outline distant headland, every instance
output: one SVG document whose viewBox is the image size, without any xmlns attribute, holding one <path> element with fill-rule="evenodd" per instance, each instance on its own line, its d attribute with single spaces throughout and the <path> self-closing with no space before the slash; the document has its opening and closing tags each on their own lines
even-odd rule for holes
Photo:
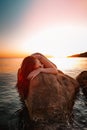
<svg viewBox="0 0 87 130">
<path fill-rule="evenodd" d="M 83 52 L 85 53 L 75 54 L 67 57 L 87 57 L 87 52 Z"/>
</svg>

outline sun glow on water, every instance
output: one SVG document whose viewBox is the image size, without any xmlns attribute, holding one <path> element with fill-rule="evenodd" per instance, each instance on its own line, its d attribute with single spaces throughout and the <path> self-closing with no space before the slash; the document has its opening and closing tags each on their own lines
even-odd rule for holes
<svg viewBox="0 0 87 130">
<path fill-rule="evenodd" d="M 50 58 L 51 62 L 52 61 L 57 65 L 58 69 L 63 70 L 70 70 L 74 68 L 78 69 L 79 68 L 82 66 L 81 61 L 82 63 L 82 58 L 80 62 L 80 58 L 59 58 L 55 57 L 57 58 Z"/>
<path fill-rule="evenodd" d="M 57 68 L 67 74 L 71 76 L 71 77 L 75 77 L 77 74 L 85 70 L 87 70 L 87 58 L 62 58 L 54 57 L 50 57 L 49 60 L 51 60 L 55 65 L 56 63 Z M 17 75 L 17 72 L 20 67 L 23 60 L 23 58 L 1 58 L 0 61 L 0 66 L 1 70 L 0 68 L 0 73 L 16 73 Z M 84 67 L 84 70 L 83 69 Z"/>
</svg>

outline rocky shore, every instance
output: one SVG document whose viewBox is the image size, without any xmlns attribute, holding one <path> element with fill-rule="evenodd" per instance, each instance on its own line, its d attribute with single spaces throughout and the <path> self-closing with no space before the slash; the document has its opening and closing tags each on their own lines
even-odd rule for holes
<svg viewBox="0 0 87 130">
<path fill-rule="evenodd" d="M 36 77 L 32 80 L 31 80 L 29 88 L 29 93 L 27 99 L 24 101 L 25 107 L 20 114 L 21 118 L 22 117 L 19 124 L 21 124 L 21 129 L 29 130 L 81 130 L 79 127 L 75 128 L 73 128 L 73 108 L 75 101 L 77 94 L 78 96 L 79 88 L 82 88 L 82 90 L 85 96 L 87 97 L 87 93 L 85 93 L 84 92 L 82 86 L 85 86 L 85 91 L 87 92 L 87 71 L 85 71 L 80 74 L 74 79 L 60 71 L 59 70 L 57 75 L 54 75 L 41 73 Z M 24 119 L 23 117 L 25 116 L 26 118 Z M 23 128 L 24 126 L 24 129 Z"/>
</svg>

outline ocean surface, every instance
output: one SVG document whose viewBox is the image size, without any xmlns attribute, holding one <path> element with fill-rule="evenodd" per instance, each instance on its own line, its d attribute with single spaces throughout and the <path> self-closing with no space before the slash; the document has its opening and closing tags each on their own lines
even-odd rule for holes
<svg viewBox="0 0 87 130">
<path fill-rule="evenodd" d="M 17 79 L 17 71 L 20 66 L 23 59 L 21 58 L 1 58 L 0 61 L 0 130 L 12 130 L 10 129 L 15 130 L 19 130 L 15 127 L 16 128 L 12 128 L 12 122 L 14 127 L 15 117 L 16 115 L 16 121 L 17 119 L 17 114 L 20 110 L 21 112 L 22 106 L 18 93 L 15 87 Z M 57 65 L 58 69 L 59 69 L 70 76 L 74 78 L 81 72 L 85 70 L 87 70 L 87 58 L 50 58 L 50 60 L 54 62 Z M 81 90 L 80 91 L 79 95 L 75 102 L 73 110 L 74 112 L 75 117 L 74 118 L 74 123 L 75 127 L 76 127 L 80 130 L 87 130 L 87 102 Z"/>
</svg>

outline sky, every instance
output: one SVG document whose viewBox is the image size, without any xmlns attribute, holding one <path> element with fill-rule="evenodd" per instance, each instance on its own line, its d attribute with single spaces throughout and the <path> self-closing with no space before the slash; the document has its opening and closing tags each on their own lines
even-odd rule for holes
<svg viewBox="0 0 87 130">
<path fill-rule="evenodd" d="M 32 53 L 38 52 L 42 53 L 46 55 L 55 56 L 61 57 L 78 53 L 86 52 L 87 50 L 87 0 L 0 0 L 0 57 L 19 57 L 29 55 Z"/>
</svg>

